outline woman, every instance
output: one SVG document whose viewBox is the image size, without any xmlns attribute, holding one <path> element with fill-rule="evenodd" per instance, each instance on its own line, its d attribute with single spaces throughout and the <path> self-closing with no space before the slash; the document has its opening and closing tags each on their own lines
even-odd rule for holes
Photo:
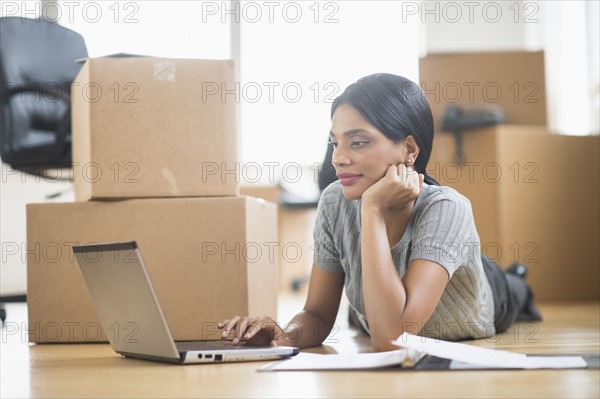
<svg viewBox="0 0 600 399">
<path fill-rule="evenodd" d="M 453 189 L 441 186 L 425 172 L 433 142 L 433 120 L 430 108 L 422 91 L 415 83 L 405 78 L 389 74 L 375 74 L 363 78 L 351 85 L 332 103 L 330 140 L 334 150 L 332 159 L 339 181 L 330 185 L 321 195 L 314 232 L 315 255 L 305 307 L 283 330 L 269 317 L 234 317 L 219 324 L 224 339 L 234 330 L 234 344 L 244 341 L 253 344 L 291 345 L 303 348 L 321 344 L 333 327 L 344 286 L 350 303 L 352 316 L 369 335 L 375 352 L 398 349 L 390 343 L 404 332 L 451 340 L 487 337 L 506 330 L 520 315 L 522 319 L 540 319 L 533 305 L 531 293 L 523 278 L 505 273 L 480 253 L 480 245 L 469 201 Z"/>
</svg>

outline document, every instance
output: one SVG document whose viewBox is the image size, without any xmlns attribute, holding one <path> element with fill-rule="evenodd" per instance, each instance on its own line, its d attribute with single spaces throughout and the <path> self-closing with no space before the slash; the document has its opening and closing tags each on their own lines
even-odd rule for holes
<svg viewBox="0 0 600 399">
<path fill-rule="evenodd" d="M 450 369 L 485 368 L 532 369 L 553 368 L 587 368 L 587 362 L 580 356 L 530 356 L 523 354 L 478 347 L 471 345 L 422 337 L 404 333 L 396 340 L 392 342 L 396 345 L 421 352 L 431 356 L 453 360 L 450 364 Z"/>
<path fill-rule="evenodd" d="M 270 364 L 260 369 L 260 371 L 309 370 L 352 370 L 382 368 L 394 366 L 398 367 L 407 361 L 407 350 L 397 350 L 388 352 L 345 354 L 326 354 L 300 353 L 293 357 Z"/>
<path fill-rule="evenodd" d="M 454 370 L 481 369 L 510 369 L 587 368 L 587 362 L 580 356 L 530 356 L 523 354 L 478 347 L 471 345 L 422 337 L 405 333 L 392 342 L 400 348 L 396 351 L 373 353 L 335 354 L 323 354 L 301 353 L 294 357 L 266 365 L 260 371 L 324 370 L 362 370 L 392 367 L 398 367 L 404 369 L 411 369 L 418 365 L 420 358 L 433 357 L 450 360 L 447 369 Z M 424 369 L 428 368 L 419 366 L 415 368 Z"/>
</svg>

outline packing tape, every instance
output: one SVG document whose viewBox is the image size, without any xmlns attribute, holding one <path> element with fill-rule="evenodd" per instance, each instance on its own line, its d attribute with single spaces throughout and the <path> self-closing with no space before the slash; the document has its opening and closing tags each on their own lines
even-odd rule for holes
<svg viewBox="0 0 600 399">
<path fill-rule="evenodd" d="M 166 59 L 159 59 L 154 62 L 154 79 L 164 81 L 175 81 L 175 70 L 176 70 L 174 61 Z"/>
</svg>

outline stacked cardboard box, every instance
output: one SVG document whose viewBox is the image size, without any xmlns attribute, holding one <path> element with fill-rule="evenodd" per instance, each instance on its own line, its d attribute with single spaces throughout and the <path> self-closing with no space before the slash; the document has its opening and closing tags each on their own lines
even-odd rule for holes
<svg viewBox="0 0 600 399">
<path fill-rule="evenodd" d="M 281 247 L 279 254 L 279 292 L 287 292 L 296 291 L 300 288 L 307 290 L 309 285 L 305 284 L 309 278 L 314 259 L 313 247 L 314 249 L 313 230 L 316 219 L 316 208 L 310 207 L 303 207 L 299 208 L 280 206 L 278 208 L 278 224 L 279 238 L 278 242 Z M 240 188 L 241 194 L 261 198 L 273 202 L 278 202 L 282 189 L 279 185 L 242 184 Z"/>
<path fill-rule="evenodd" d="M 106 341 L 86 286 L 72 252 L 72 245 L 137 240 L 174 338 L 180 340 L 219 339 L 216 323 L 235 314 L 277 315 L 277 205 L 256 198 L 239 196 L 237 168 L 235 96 L 223 94 L 234 87 L 234 66 L 231 61 L 179 60 L 142 57 L 114 58 L 88 59 L 73 85 L 73 155 L 76 202 L 59 204 L 31 204 L 27 206 L 29 337 L 30 342 L 73 342 Z"/>
<path fill-rule="evenodd" d="M 495 105 L 505 110 L 506 124 L 546 126 L 546 100 L 544 58 L 544 52 L 511 51 L 510 52 L 460 53 L 445 53 L 429 54 L 419 61 L 420 87 L 425 91 L 434 116 L 435 124 L 438 131 L 444 110 L 449 104 L 458 105 L 467 108 L 476 108 L 482 105 Z"/>
<path fill-rule="evenodd" d="M 516 261 L 526 263 L 530 271 L 528 278 L 538 300 L 596 300 L 600 297 L 599 214 L 599 136 L 569 136 L 552 134 L 546 126 L 543 52 L 503 52 L 498 53 L 431 54 L 420 61 L 420 81 L 431 105 L 437 127 L 428 172 L 443 184 L 454 188 L 470 199 L 483 251 L 505 267 Z M 490 104 L 500 105 L 506 113 L 507 124 L 467 131 L 461 135 L 466 162 L 460 163 L 455 160 L 456 145 L 454 136 L 439 130 L 443 109 L 452 103 L 472 108 Z M 460 101 L 450 94 L 457 86 L 463 89 Z M 474 90 L 469 97 L 468 87 Z"/>
</svg>

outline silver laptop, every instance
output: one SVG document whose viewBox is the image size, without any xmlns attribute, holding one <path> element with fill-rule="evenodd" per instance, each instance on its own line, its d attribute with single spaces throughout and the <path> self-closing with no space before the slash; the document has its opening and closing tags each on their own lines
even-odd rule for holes
<svg viewBox="0 0 600 399">
<path fill-rule="evenodd" d="M 115 352 L 128 357 L 182 364 L 250 361 L 280 359 L 295 355 L 300 351 L 296 347 L 235 345 L 227 341 L 193 341 L 175 342 L 170 331 L 136 242 L 73 246 L 73 251 L 81 270 L 94 303 L 103 328 Z"/>
</svg>

